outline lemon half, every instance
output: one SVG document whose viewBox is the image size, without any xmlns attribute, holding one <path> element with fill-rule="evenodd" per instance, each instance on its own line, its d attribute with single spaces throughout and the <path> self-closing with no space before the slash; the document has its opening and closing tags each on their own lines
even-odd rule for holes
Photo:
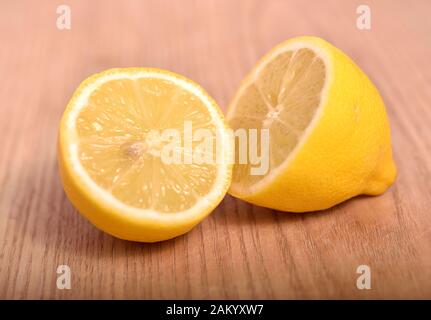
<svg viewBox="0 0 431 320">
<path fill-rule="evenodd" d="M 377 195 L 382 193 L 395 181 L 396 169 L 392 156 L 389 124 L 383 102 L 376 88 L 364 73 L 341 51 L 322 39 L 314 37 L 297 37 L 281 43 L 264 56 L 244 80 L 230 104 L 227 116 L 228 122 L 234 130 L 242 128 L 269 130 L 269 168 L 266 173 L 258 175 L 251 174 L 252 163 L 235 164 L 230 194 L 252 203 L 284 211 L 300 212 L 325 209 L 359 194 Z M 258 143 L 258 153 L 263 151 Z M 236 143 L 236 153 L 240 152 Z"/>
<path fill-rule="evenodd" d="M 228 160 L 233 152 L 233 144 L 222 114 L 214 100 L 198 85 L 185 77 L 163 70 L 140 68 L 111 69 L 92 76 L 85 80 L 75 92 L 64 113 L 60 125 L 58 147 L 59 166 L 63 185 L 67 195 L 76 208 L 97 227 L 114 236 L 129 240 L 151 242 L 172 238 L 188 231 L 210 213 L 223 198 L 230 184 L 232 167 Z M 174 129 L 182 134 L 186 120 L 194 129 L 205 128 L 212 131 L 220 141 L 217 152 L 218 161 L 196 164 L 183 162 L 167 163 L 160 157 L 160 151 L 165 143 L 157 134 L 166 129 Z M 188 151 L 183 144 L 178 147 L 183 156 Z M 191 147 L 197 149 L 198 143 L 193 140 Z"/>
</svg>

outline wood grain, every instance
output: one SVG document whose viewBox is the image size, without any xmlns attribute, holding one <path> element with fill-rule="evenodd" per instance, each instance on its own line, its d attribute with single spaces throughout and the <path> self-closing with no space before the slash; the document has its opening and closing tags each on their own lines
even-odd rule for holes
<svg viewBox="0 0 431 320">
<path fill-rule="evenodd" d="M 9 0 L 0 4 L 0 256 L 0 298 L 18 299 L 125 298 L 154 299 L 175 298 L 276 298 L 431 298 L 431 33 L 431 1 L 368 1 L 372 11 L 372 28 L 368 32 L 356 29 L 356 9 L 363 1 L 209 1 L 15 1 Z M 185 236 L 161 243 L 143 244 L 117 240 L 97 230 L 77 213 L 66 198 L 59 181 L 56 162 L 56 135 L 60 116 L 73 91 L 86 76 L 110 67 L 147 66 L 169 69 L 185 75 L 201 83 L 224 108 L 244 75 L 263 53 L 284 39 L 305 34 L 321 36 L 338 46 L 353 58 L 377 85 L 386 103 L 391 123 L 395 158 L 400 175 L 391 189 L 380 197 L 358 197 L 326 211 L 307 214 L 282 213 L 251 205 L 227 196 L 213 214 Z M 64 2 L 72 8 L 72 29 L 63 31 L 56 29 L 56 8 Z M 72 290 L 59 290 L 56 286 L 56 267 L 62 264 L 69 265 L 72 271 Z M 356 289 L 356 267 L 362 264 L 370 265 L 372 273 L 372 290 Z"/>
</svg>

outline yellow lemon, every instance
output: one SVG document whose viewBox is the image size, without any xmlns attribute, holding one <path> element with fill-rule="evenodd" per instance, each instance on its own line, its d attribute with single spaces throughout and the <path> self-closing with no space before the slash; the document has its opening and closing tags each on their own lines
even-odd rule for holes
<svg viewBox="0 0 431 320">
<path fill-rule="evenodd" d="M 250 162 L 234 165 L 230 194 L 251 203 L 284 211 L 301 212 L 325 209 L 359 194 L 376 195 L 383 193 L 393 182 L 396 176 L 396 169 L 392 156 L 389 125 L 384 104 L 375 86 L 353 61 L 337 48 L 320 38 L 306 36 L 291 39 L 278 45 L 262 58 L 244 80 L 230 104 L 227 117 L 228 122 L 233 129 L 266 129 L 269 134 L 269 168 L 264 174 L 253 175 L 250 170 L 252 166 Z"/>
<path fill-rule="evenodd" d="M 140 68 L 111 69 L 89 77 L 76 90 L 63 115 L 59 130 L 58 153 L 59 166 L 63 185 L 67 195 L 76 208 L 97 227 L 114 236 L 129 240 L 151 242 L 168 239 L 185 233 L 207 216 L 223 198 L 231 181 L 232 166 L 229 160 L 234 150 L 232 138 L 228 131 L 222 114 L 214 100 L 198 85 L 185 77 L 163 70 Z M 195 161 L 195 151 L 200 150 L 200 155 L 207 155 L 217 147 L 201 148 L 202 143 L 192 135 L 192 140 L 186 141 L 185 130 L 195 133 L 199 128 L 215 135 L 219 141 L 215 161 Z M 171 151 L 177 158 L 167 157 L 166 150 Z"/>
</svg>

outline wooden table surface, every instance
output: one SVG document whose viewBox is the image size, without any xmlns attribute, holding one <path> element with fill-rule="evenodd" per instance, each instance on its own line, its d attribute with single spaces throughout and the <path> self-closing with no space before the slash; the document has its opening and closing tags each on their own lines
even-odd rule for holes
<svg viewBox="0 0 431 320">
<path fill-rule="evenodd" d="M 371 30 L 358 30 L 356 8 L 364 1 L 232 1 L 228 0 L 176 1 L 1 1 L 0 9 L 0 298 L 24 299 L 117 298 L 159 299 L 256 298 L 431 298 L 431 34 L 431 1 L 367 1 L 371 9 Z M 339 47 L 352 57 L 377 85 L 386 103 L 391 124 L 394 153 L 399 172 L 396 182 L 384 195 L 376 197 L 358 197 L 326 211 L 304 214 L 283 213 L 251 205 L 227 196 L 213 214 L 187 234 L 172 240 L 154 244 L 143 244 L 118 240 L 96 229 L 76 212 L 62 191 L 56 162 L 56 135 L 60 116 L 74 89 L 88 75 L 112 67 L 147 66 L 168 69 L 185 75 L 202 84 L 224 109 L 240 80 L 261 55 L 282 40 L 304 34 L 321 36 Z M 60 30 L 56 28 L 57 6 L 64 3 L 71 7 L 71 30 Z M 356 267 L 365 264 L 371 267 L 371 290 L 358 290 Z M 56 268 L 60 265 L 69 265 L 71 270 L 71 290 L 58 290 Z"/>
</svg>

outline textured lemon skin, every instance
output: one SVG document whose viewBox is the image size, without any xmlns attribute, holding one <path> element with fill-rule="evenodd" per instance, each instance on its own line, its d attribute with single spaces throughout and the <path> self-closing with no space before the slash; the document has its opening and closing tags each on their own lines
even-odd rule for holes
<svg viewBox="0 0 431 320">
<path fill-rule="evenodd" d="M 231 187 L 229 193 L 251 203 L 283 211 L 300 212 L 324 210 L 359 194 L 376 195 L 383 194 L 396 178 L 396 167 L 393 160 L 391 147 L 390 128 L 383 101 L 374 85 L 352 60 L 337 48 L 320 38 L 306 36 L 291 39 L 274 48 L 263 60 L 280 47 L 295 42 L 303 42 L 319 47 L 327 54 L 331 76 L 327 94 L 321 111 L 320 118 L 292 159 L 273 180 L 249 194 L 241 193 Z M 248 77 L 252 76 L 252 71 Z"/>
<path fill-rule="evenodd" d="M 200 88 L 202 92 L 206 93 L 199 85 L 184 77 L 164 70 L 145 68 L 128 68 L 126 69 L 111 69 L 91 76 L 82 82 L 78 88 L 74 93 L 69 103 L 64 112 L 60 123 L 57 148 L 57 156 L 60 176 L 63 187 L 68 198 L 77 210 L 96 227 L 113 236 L 125 240 L 144 242 L 156 242 L 170 239 L 186 233 L 199 223 L 212 212 L 215 207 L 221 202 L 226 193 L 230 183 L 231 177 L 232 166 L 228 166 L 228 172 L 224 188 L 218 195 L 216 201 L 209 204 L 205 211 L 200 212 L 194 216 L 186 219 L 165 219 L 162 221 L 155 219 L 149 219 L 143 216 L 141 220 L 112 208 L 108 203 L 104 203 L 96 194 L 90 192 L 88 188 L 74 171 L 70 157 L 71 157 L 68 145 L 71 139 L 67 136 L 66 121 L 68 114 L 72 109 L 83 89 L 101 77 L 103 77 L 107 74 L 126 70 L 130 72 L 139 71 L 153 71 L 170 74 L 187 81 Z M 223 120 L 223 115 L 216 103 L 212 98 L 208 96 L 211 102 Z M 166 215 L 172 214 L 176 213 L 166 213 Z M 227 124 L 224 129 L 228 129 Z M 233 149 L 233 140 L 231 143 Z"/>
</svg>

